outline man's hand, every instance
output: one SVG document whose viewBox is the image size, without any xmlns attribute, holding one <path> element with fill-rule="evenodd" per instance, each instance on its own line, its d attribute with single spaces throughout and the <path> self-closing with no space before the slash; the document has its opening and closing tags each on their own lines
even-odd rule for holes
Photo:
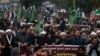
<svg viewBox="0 0 100 56">
<path fill-rule="evenodd" d="M 45 42 L 45 46 L 48 46 L 47 42 L 46 44 Z"/>
<path fill-rule="evenodd" d="M 27 46 L 27 43 L 22 44 L 25 46 Z"/>
<path fill-rule="evenodd" d="M 32 48 L 36 46 L 32 45 L 30 47 Z"/>
<path fill-rule="evenodd" d="M 2 44 L 2 48 L 5 48 L 4 44 L 3 46 Z"/>
<path fill-rule="evenodd" d="M 20 42 L 18 42 L 18 45 L 23 47 L 25 45 Z"/>
<path fill-rule="evenodd" d="M 63 42 L 61 45 L 62 46 L 64 46 Z"/>
<path fill-rule="evenodd" d="M 3 37 L 1 36 L 0 36 L 1 39 Z"/>
<path fill-rule="evenodd" d="M 39 46 L 39 44 L 35 43 L 35 46 Z"/>
<path fill-rule="evenodd" d="M 54 46 L 55 46 L 55 43 L 51 44 Z"/>
<path fill-rule="evenodd" d="M 11 45 L 8 47 L 11 49 L 14 47 Z"/>
<path fill-rule="evenodd" d="M 18 42 L 18 45 L 21 45 L 21 42 Z"/>
</svg>

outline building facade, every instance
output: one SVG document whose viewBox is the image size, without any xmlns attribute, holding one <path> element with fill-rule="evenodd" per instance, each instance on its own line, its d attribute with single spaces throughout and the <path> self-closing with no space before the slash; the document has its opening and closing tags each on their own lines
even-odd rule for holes
<svg viewBox="0 0 100 56">
<path fill-rule="evenodd" d="M 18 8 L 20 4 L 20 0 L 0 0 L 0 10 L 3 10 L 5 7 L 7 10 L 11 9 L 9 10 L 13 9 L 17 10 L 17 8 Z"/>
</svg>

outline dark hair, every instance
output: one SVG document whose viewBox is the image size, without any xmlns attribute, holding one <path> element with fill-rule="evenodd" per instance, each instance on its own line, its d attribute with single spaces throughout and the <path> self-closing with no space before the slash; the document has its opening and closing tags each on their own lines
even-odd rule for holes
<svg viewBox="0 0 100 56">
<path fill-rule="evenodd" d="M 83 49 L 81 50 L 85 51 L 85 47 L 83 46 L 79 46 L 78 50 Z"/>
<path fill-rule="evenodd" d="M 76 31 L 75 29 L 75 32 L 79 31 L 79 32 L 81 31 L 77 29 Z"/>
<path fill-rule="evenodd" d="M 67 32 L 67 34 L 70 34 L 70 32 Z"/>
<path fill-rule="evenodd" d="M 25 28 L 26 30 L 26 26 L 21 26 L 20 29 L 21 29 Z"/>
<path fill-rule="evenodd" d="M 91 39 L 92 42 L 93 39 L 97 39 L 97 36 L 93 36 Z"/>
<path fill-rule="evenodd" d="M 72 33 L 70 32 L 74 32 L 76 31 L 71 29 L 69 32 Z"/>
<path fill-rule="evenodd" d="M 38 46 L 36 46 L 33 51 L 35 52 L 39 50 L 40 49 L 42 49 L 42 47 Z"/>
</svg>

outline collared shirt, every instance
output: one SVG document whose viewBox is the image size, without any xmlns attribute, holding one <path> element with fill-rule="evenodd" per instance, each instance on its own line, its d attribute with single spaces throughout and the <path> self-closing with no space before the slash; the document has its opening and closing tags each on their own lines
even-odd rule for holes
<svg viewBox="0 0 100 56">
<path fill-rule="evenodd" d="M 97 56 L 96 50 L 93 50 L 91 54 L 91 56 Z"/>
</svg>

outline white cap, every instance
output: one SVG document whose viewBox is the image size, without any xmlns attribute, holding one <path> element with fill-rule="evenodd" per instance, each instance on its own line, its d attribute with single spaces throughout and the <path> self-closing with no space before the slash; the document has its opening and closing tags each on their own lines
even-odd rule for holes
<svg viewBox="0 0 100 56">
<path fill-rule="evenodd" d="M 97 30 L 96 33 L 100 33 L 100 30 Z"/>
<path fill-rule="evenodd" d="M 46 23 L 45 26 L 49 26 L 50 25 Z"/>
<path fill-rule="evenodd" d="M 0 30 L 1 33 L 4 33 L 4 30 Z"/>
<path fill-rule="evenodd" d="M 85 31 L 85 28 L 82 28 L 81 31 Z"/>
<path fill-rule="evenodd" d="M 91 35 L 97 35 L 96 32 L 91 32 L 90 36 Z"/>
<path fill-rule="evenodd" d="M 62 32 L 61 31 L 60 36 L 62 35 L 66 35 L 66 33 L 64 32 Z"/>
<path fill-rule="evenodd" d="M 43 31 L 39 34 L 46 34 L 46 31 Z"/>
<path fill-rule="evenodd" d="M 12 30 L 11 29 L 7 29 L 5 32 L 5 33 L 12 32 Z"/>
<path fill-rule="evenodd" d="M 38 20 L 35 20 L 36 23 Z"/>
</svg>

